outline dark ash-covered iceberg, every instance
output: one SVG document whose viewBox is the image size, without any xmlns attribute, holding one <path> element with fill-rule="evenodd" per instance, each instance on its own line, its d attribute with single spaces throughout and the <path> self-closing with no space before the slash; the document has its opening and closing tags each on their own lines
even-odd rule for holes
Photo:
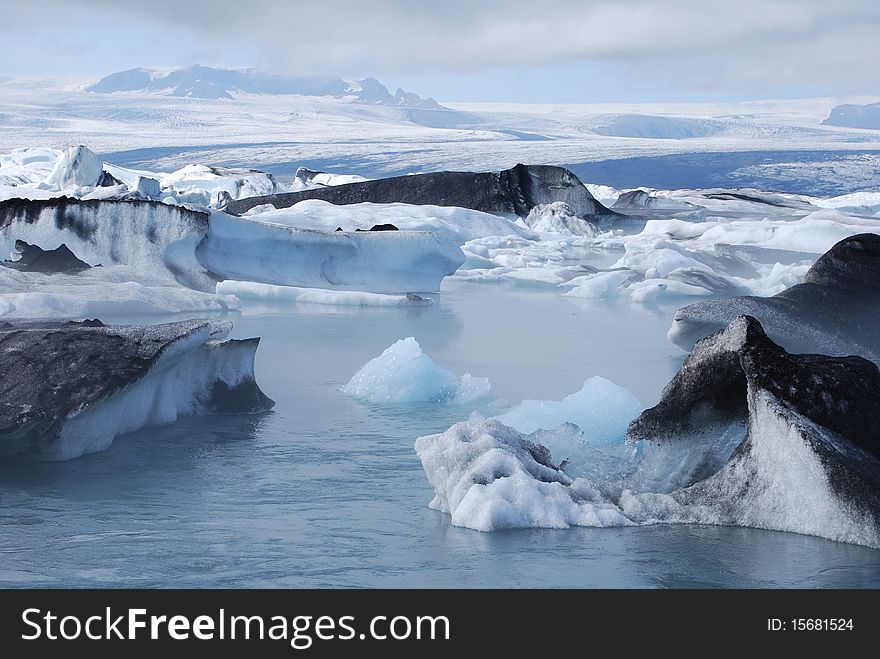
<svg viewBox="0 0 880 659">
<path fill-rule="evenodd" d="M 499 172 L 476 173 L 470 172 L 441 172 L 395 177 L 230 201 L 224 210 L 238 216 L 259 205 L 271 204 L 276 208 L 286 208 L 306 199 L 318 199 L 339 205 L 366 203 L 402 203 L 420 205 L 452 206 L 494 213 L 514 213 L 524 218 L 535 206 L 564 201 L 578 217 L 615 215 L 594 198 L 574 173 L 564 168 L 555 166 L 518 164 L 513 168 Z"/>
<path fill-rule="evenodd" d="M 0 458 L 22 458 L 63 460 L 106 449 L 116 436 L 151 425 L 173 422 L 180 416 L 210 414 L 249 414 L 270 410 L 275 403 L 262 392 L 254 378 L 254 357 L 260 339 L 229 340 L 230 322 L 195 320 L 156 325 L 106 325 L 96 321 L 7 323 L 0 327 L 0 401 Z"/>
<path fill-rule="evenodd" d="M 685 307 L 676 312 L 669 334 L 670 341 L 689 351 L 698 340 L 725 327 L 740 315 L 751 315 L 759 321 L 771 339 L 793 352 L 845 355 L 857 354 L 880 364 L 880 234 L 859 234 L 840 241 L 821 257 L 805 275 L 803 282 L 769 298 L 747 296 L 705 301 Z"/>
<path fill-rule="evenodd" d="M 735 319 L 726 329 L 699 341 L 677 375 L 666 387 L 658 404 L 642 413 L 629 427 L 628 440 L 662 444 L 690 441 L 706 428 L 740 419 L 747 421 L 746 435 L 719 470 L 689 487 L 666 494 L 636 493 L 627 489 L 620 497 L 620 508 L 629 518 L 642 522 L 689 522 L 747 526 L 796 532 L 872 546 L 880 546 L 880 372 L 875 364 L 863 358 L 789 354 L 767 337 L 757 320 L 744 316 Z"/>
</svg>

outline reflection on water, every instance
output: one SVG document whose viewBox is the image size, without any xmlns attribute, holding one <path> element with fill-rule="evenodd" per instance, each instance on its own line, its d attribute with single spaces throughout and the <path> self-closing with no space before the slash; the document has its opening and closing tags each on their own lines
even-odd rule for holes
<svg viewBox="0 0 880 659">
<path fill-rule="evenodd" d="M 559 296 L 463 284 L 445 291 L 429 309 L 340 309 L 297 306 L 252 308 L 235 317 L 235 336 L 263 336 L 256 367 L 262 388 L 278 403 L 274 411 L 257 417 L 211 417 L 186 420 L 119 438 L 108 451 L 64 463 L 0 464 L 0 584 L 11 586 L 430 586 L 659 587 L 880 586 L 880 552 L 798 535 L 744 529 L 686 526 L 613 529 L 525 530 L 487 534 L 451 527 L 448 517 L 426 508 L 432 494 L 411 445 L 417 436 L 440 431 L 471 413 L 472 407 L 421 404 L 372 407 L 347 398 L 337 391 L 360 366 L 400 338 L 413 335 L 438 363 L 457 372 L 490 377 L 495 393 L 513 403 L 523 398 L 557 398 L 577 390 L 588 376 L 603 375 L 633 390 L 646 405 L 653 402 L 684 356 L 664 339 L 673 309 L 569 301 Z M 487 403 L 484 414 L 499 409 Z"/>
</svg>

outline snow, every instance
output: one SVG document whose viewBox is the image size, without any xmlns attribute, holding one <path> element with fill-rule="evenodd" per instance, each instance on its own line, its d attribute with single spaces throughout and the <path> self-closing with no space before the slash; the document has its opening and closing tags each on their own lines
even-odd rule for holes
<svg viewBox="0 0 880 659">
<path fill-rule="evenodd" d="M 269 302 L 276 302 L 368 307 L 385 307 L 424 306 L 433 304 L 431 299 L 412 294 L 404 295 L 393 295 L 355 291 L 340 291 L 334 290 L 271 285 L 254 282 L 227 280 L 217 283 L 217 293 L 226 296 L 233 296 L 241 300 L 251 300 Z"/>
<path fill-rule="evenodd" d="M 43 450 L 39 457 L 45 460 L 66 460 L 107 449 L 117 436 L 149 426 L 172 423 L 180 417 L 210 413 L 205 403 L 216 384 L 220 383 L 231 389 L 253 378 L 254 357 L 257 346 L 255 342 L 222 340 L 231 329 L 230 323 L 206 322 L 196 330 L 168 346 L 154 364 L 146 376 L 100 402 L 92 405 L 68 418 L 61 429 L 59 439 Z"/>
<path fill-rule="evenodd" d="M 228 279 L 307 288 L 327 288 L 387 293 L 430 292 L 438 290 L 443 277 L 454 272 L 465 258 L 455 242 L 435 233 L 407 231 L 387 232 L 342 232 L 301 229 L 264 221 L 265 214 L 252 218 L 237 218 L 215 211 L 210 218 L 210 229 L 206 240 L 198 246 L 198 261 L 222 279 Z"/>
<path fill-rule="evenodd" d="M 346 394 L 375 403 L 450 402 L 460 404 L 469 403 L 489 395 L 490 387 L 489 379 L 474 377 L 467 373 L 460 377 L 436 364 L 422 349 L 413 336 L 398 341 L 362 367 L 341 390 Z"/>
<path fill-rule="evenodd" d="M 103 163 L 89 148 L 81 145 L 69 147 L 59 154 L 51 171 L 45 180 L 45 184 L 50 188 L 61 190 L 77 187 L 95 186 L 103 172 Z"/>
<path fill-rule="evenodd" d="M 642 404 L 632 393 L 603 377 L 596 376 L 586 380 L 581 390 L 558 401 L 525 400 L 498 417 L 500 421 L 523 433 L 533 433 L 540 429 L 551 430 L 565 423 L 576 424 L 584 434 L 586 441 L 593 445 L 622 442 L 627 426 L 643 409 Z"/>
<path fill-rule="evenodd" d="M 333 231 L 340 226 L 345 232 L 352 232 L 357 229 L 368 230 L 374 225 L 389 223 L 404 231 L 430 231 L 459 243 L 489 236 L 510 236 L 531 237 L 528 230 L 508 219 L 491 214 L 462 208 L 425 205 L 421 206 L 398 203 L 390 204 L 365 203 L 340 206 L 321 200 L 304 200 L 288 208 L 263 212 L 257 216 L 260 221 L 304 229 Z"/>
</svg>

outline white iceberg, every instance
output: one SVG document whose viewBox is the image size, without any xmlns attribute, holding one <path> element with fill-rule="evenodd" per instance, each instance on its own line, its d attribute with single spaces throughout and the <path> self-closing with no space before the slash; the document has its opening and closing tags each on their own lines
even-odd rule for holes
<svg viewBox="0 0 880 659">
<path fill-rule="evenodd" d="M 449 514 L 454 525 L 486 532 L 510 528 L 566 528 L 572 526 L 618 526 L 631 524 L 615 505 L 605 500 L 592 484 L 584 479 L 573 480 L 552 463 L 547 449 L 531 441 L 520 433 L 496 420 L 482 418 L 476 415 L 470 420 L 456 424 L 444 433 L 422 437 L 416 440 L 415 449 L 435 493 L 430 508 Z"/>
<path fill-rule="evenodd" d="M 532 236 L 527 229 L 509 219 L 488 213 L 463 208 L 405 204 L 401 203 L 384 204 L 364 203 L 340 206 L 321 200 L 305 200 L 287 208 L 266 211 L 259 214 L 259 220 L 295 228 L 331 231 L 341 228 L 346 232 L 353 232 L 358 229 L 365 231 L 378 224 L 391 224 L 403 231 L 430 231 L 460 243 L 482 237 L 514 235 L 528 237 Z"/>
<path fill-rule="evenodd" d="M 462 404 L 469 403 L 489 395 L 491 387 L 488 379 L 476 377 L 466 374 L 460 377 L 436 364 L 422 349 L 413 336 L 398 341 L 361 368 L 341 390 L 346 394 L 376 403 L 449 402 Z"/>
<path fill-rule="evenodd" d="M 427 306 L 433 304 L 433 300 L 415 294 L 395 295 L 357 291 L 344 291 L 265 284 L 253 282 L 227 280 L 217 283 L 217 293 L 221 295 L 234 296 L 241 300 L 256 300 L 266 302 L 290 302 L 312 304 L 367 307 Z"/>
<path fill-rule="evenodd" d="M 211 216 L 207 238 L 198 245 L 198 261 L 218 278 L 297 287 L 368 291 L 378 293 L 433 292 L 439 290 L 441 279 L 455 271 L 465 259 L 461 249 L 449 239 L 435 233 L 406 231 L 370 232 L 342 232 L 299 229 L 263 221 L 269 213 L 262 214 L 256 219 L 234 217 L 215 211 Z"/>
<path fill-rule="evenodd" d="M 525 400 L 497 418 L 502 422 L 525 434 L 543 430 L 552 430 L 565 423 L 571 423 L 578 426 L 589 444 L 594 445 L 622 442 L 627 426 L 643 409 L 641 402 L 628 390 L 615 384 L 606 378 L 596 376 L 586 380 L 581 390 L 558 401 L 540 400 Z"/>
<path fill-rule="evenodd" d="M 525 224 L 534 231 L 540 233 L 551 233 L 576 236 L 596 237 L 600 232 L 597 226 L 592 223 L 577 216 L 571 208 L 564 202 L 555 202 L 548 204 L 542 204 L 534 207 L 525 219 Z"/>
<path fill-rule="evenodd" d="M 52 170 L 45 180 L 47 186 L 60 190 L 73 187 L 79 187 L 96 186 L 103 172 L 103 162 L 87 147 L 81 145 L 69 147 L 59 154 Z"/>
</svg>

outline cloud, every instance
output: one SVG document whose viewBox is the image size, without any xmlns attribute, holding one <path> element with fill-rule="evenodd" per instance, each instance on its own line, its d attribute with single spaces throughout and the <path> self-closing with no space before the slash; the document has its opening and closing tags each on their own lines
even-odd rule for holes
<svg viewBox="0 0 880 659">
<path fill-rule="evenodd" d="M 21 3 L 4 17 L 6 28 L 34 24 L 36 10 L 63 26 L 62 16 L 76 16 L 112 27 L 115 21 L 139 21 L 147 32 L 171 25 L 185 28 L 192 34 L 194 51 L 218 52 L 230 44 L 256 45 L 270 54 L 275 66 L 294 73 L 399 74 L 473 72 L 571 62 L 590 61 L 628 69 L 671 83 L 728 86 L 821 85 L 837 88 L 880 86 L 880 38 L 880 4 L 873 0 L 675 0 L 555 0 L 551 4 L 522 0 L 370 0 L 324 0 L 320 2 L 281 3 L 276 0 L 189 0 L 152 0 L 148 3 L 121 3 L 116 0 L 50 0 L 39 3 Z"/>
</svg>

